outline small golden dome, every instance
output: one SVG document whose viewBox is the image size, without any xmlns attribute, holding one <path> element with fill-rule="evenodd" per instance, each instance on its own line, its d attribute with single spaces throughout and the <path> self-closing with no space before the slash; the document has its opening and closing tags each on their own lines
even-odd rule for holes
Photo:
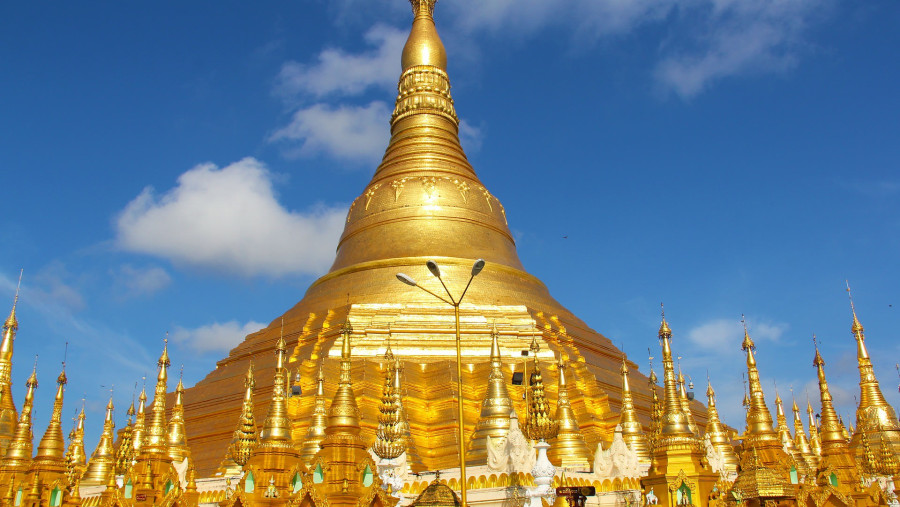
<svg viewBox="0 0 900 507">
<path fill-rule="evenodd" d="M 461 503 L 455 492 L 445 484 L 441 482 L 436 478 L 425 489 L 410 505 L 410 507 L 459 507 Z"/>
</svg>

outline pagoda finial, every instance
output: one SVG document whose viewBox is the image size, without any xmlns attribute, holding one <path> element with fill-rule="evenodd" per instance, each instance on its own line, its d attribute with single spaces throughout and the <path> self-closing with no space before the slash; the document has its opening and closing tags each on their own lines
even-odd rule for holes
<svg viewBox="0 0 900 507">
<path fill-rule="evenodd" d="M 141 445 L 142 453 L 153 454 L 168 454 L 166 407 L 167 381 L 168 376 L 167 372 L 170 362 L 167 349 L 168 341 L 168 332 L 166 332 L 163 351 L 157 363 L 158 367 L 158 374 L 150 414 L 150 419 L 146 429 L 146 434 Z"/>
<path fill-rule="evenodd" d="M 664 369 L 664 393 L 662 422 L 660 430 L 661 435 L 693 436 L 693 433 L 689 426 L 687 418 L 682 408 L 677 378 L 675 373 L 673 356 L 670 343 L 672 332 L 665 318 L 664 307 L 661 302 L 662 320 L 658 336 L 661 343 L 662 353 L 662 361 Z"/>
<path fill-rule="evenodd" d="M 97 486 L 106 484 L 108 477 L 113 473 L 115 464 L 114 445 L 114 432 L 115 426 L 113 414 L 114 408 L 112 392 L 106 408 L 106 413 L 104 421 L 103 430 L 96 448 L 93 453 L 87 467 L 83 479 L 88 485 Z"/>
<path fill-rule="evenodd" d="M 352 387 L 351 370 L 351 339 L 352 329 L 348 320 L 344 325 L 342 331 L 341 368 L 339 384 L 328 412 L 328 424 L 326 428 L 326 435 L 342 434 L 357 436 L 360 430 L 359 421 L 359 410 Z"/>
<path fill-rule="evenodd" d="M 190 456 L 190 451 L 187 444 L 187 439 L 184 418 L 184 397 L 185 389 L 183 383 L 183 364 L 182 371 L 175 392 L 175 402 L 171 414 L 172 414 L 168 424 L 167 440 L 168 446 L 168 456 L 175 462 L 180 463 L 186 458 Z"/>
<path fill-rule="evenodd" d="M 856 341 L 857 347 L 857 359 L 860 378 L 860 397 L 856 412 L 857 430 L 868 434 L 868 438 L 873 439 L 883 432 L 888 431 L 896 435 L 900 433 L 900 426 L 894 409 L 885 399 L 874 371 L 873 365 L 865 344 L 864 329 L 857 316 L 850 288 L 849 282 L 847 282 L 847 291 L 850 302 L 852 315 L 852 322 L 851 331 Z M 857 438 L 853 446 L 858 451 L 859 443 Z M 900 443 L 900 436 L 894 439 L 896 443 Z"/>
<path fill-rule="evenodd" d="M 272 396 L 265 421 L 260 433 L 258 449 L 265 448 L 288 448 L 292 446 L 292 442 L 290 430 L 290 422 L 288 416 L 286 396 L 287 386 L 287 374 L 285 364 L 286 345 L 283 335 L 283 317 L 281 327 L 281 334 L 275 348 L 276 358 L 276 363 Z"/>
<path fill-rule="evenodd" d="M 685 377 L 682 372 L 681 365 L 682 356 L 678 356 L 678 377 L 677 377 L 679 392 L 679 401 L 690 431 L 696 436 L 700 435 L 699 429 L 694 420 L 690 405 L 690 400 L 688 397 L 686 386 Z"/>
<path fill-rule="evenodd" d="M 245 392 L 242 404 L 242 409 L 237 428 L 234 430 L 233 438 L 228 451 L 228 457 L 241 467 L 245 465 L 258 444 L 257 429 L 253 412 L 254 408 L 253 395 L 255 387 L 255 380 L 253 370 L 253 365 L 251 360 L 245 378 Z"/>
<path fill-rule="evenodd" d="M 721 453 L 725 461 L 726 467 L 729 471 L 736 471 L 739 463 L 739 461 L 734 451 L 730 436 L 721 421 L 717 409 L 715 393 L 707 374 L 708 386 L 706 391 L 708 402 L 708 418 L 705 433 L 709 438 L 710 444 Z"/>
<path fill-rule="evenodd" d="M 846 448 L 847 443 L 843 436 L 840 422 L 833 405 L 833 400 L 827 382 L 824 369 L 825 362 L 820 353 L 818 348 L 818 344 L 815 334 L 813 338 L 815 353 L 813 364 L 816 368 L 820 390 L 821 404 L 821 424 L 819 435 L 823 452 L 828 452 L 833 450 Z"/>
<path fill-rule="evenodd" d="M 305 462 L 309 462 L 315 454 L 319 451 L 321 442 L 325 439 L 325 432 L 328 422 L 327 400 L 325 396 L 324 384 L 325 380 L 324 373 L 324 362 L 319 363 L 317 375 L 315 401 L 311 424 L 307 431 L 305 442 L 301 450 L 301 455 Z"/>
<path fill-rule="evenodd" d="M 379 458 L 389 460 L 399 457 L 405 450 L 405 435 L 403 431 L 400 409 L 400 394 L 394 385 L 394 355 L 386 353 L 384 367 L 384 380 L 375 441 L 372 450 Z M 390 351 L 389 341 L 386 350 Z"/>
<path fill-rule="evenodd" d="M 529 390 L 530 398 L 527 404 L 526 419 L 522 427 L 523 434 L 531 440 L 546 441 L 556 437 L 558 432 L 559 422 L 552 417 L 549 404 L 545 397 L 542 375 L 538 361 L 539 346 L 534 335 L 530 349 L 533 363 L 531 372 L 529 376 Z"/>
<path fill-rule="evenodd" d="M 21 282 L 24 270 L 24 268 L 21 268 L 19 276 L 14 298 L 14 302 L 10 313 L 3 326 L 6 329 L 11 329 L 14 333 L 18 328 L 18 324 L 16 314 L 16 310 L 19 297 Z"/>
<path fill-rule="evenodd" d="M 147 398 L 145 384 L 144 384 L 138 398 L 138 407 L 132 434 L 132 443 L 134 450 L 133 455 L 137 456 L 140 452 L 142 448 L 146 431 L 146 406 Z M 146 375 L 143 379 L 146 384 Z"/>
<path fill-rule="evenodd" d="M 499 343 L 499 334 L 494 324 L 491 334 L 490 363 L 490 371 L 487 381 L 488 385 L 481 406 L 480 415 L 474 431 L 468 444 L 467 461 L 473 464 L 487 459 L 487 437 L 494 439 L 506 437 L 509 431 L 510 425 L 509 413 L 513 410 L 513 406 L 502 369 L 502 358 Z"/>
<path fill-rule="evenodd" d="M 566 374 L 567 365 L 561 352 L 558 364 L 558 393 L 556 419 L 559 425 L 559 430 L 555 443 L 548 452 L 548 458 L 558 466 L 567 467 L 589 465 L 593 459 L 582 434 L 574 412 L 570 404 Z"/>
<path fill-rule="evenodd" d="M 644 463 L 649 462 L 650 458 L 649 445 L 647 437 L 643 431 L 642 426 L 637 416 L 629 383 L 627 360 L 627 356 L 623 353 L 621 370 L 622 378 L 622 400 L 619 424 L 622 429 L 622 437 L 631 450 L 637 454 L 639 460 Z"/>
<path fill-rule="evenodd" d="M 57 390 L 54 401 L 53 409 L 49 423 L 44 435 L 40 441 L 35 459 L 35 463 L 40 463 L 57 467 L 61 469 L 64 467 L 65 442 L 61 426 L 61 421 L 65 387 L 67 380 L 65 373 L 65 361 L 62 362 L 62 370 L 57 379 Z"/>
<path fill-rule="evenodd" d="M 792 409 L 794 429 L 794 446 L 804 460 L 811 469 L 815 469 L 817 465 L 817 459 L 813 451 L 806 433 L 798 405 L 793 397 L 792 391 Z"/>
<path fill-rule="evenodd" d="M 746 321 L 742 313 L 741 320 L 744 330 L 744 336 L 741 348 L 746 352 L 747 376 L 749 390 L 748 409 L 746 414 L 747 436 L 755 443 L 761 441 L 777 441 L 777 435 L 773 427 L 771 414 L 766 404 L 754 353 L 756 349 L 754 342 L 750 337 Z"/>
<path fill-rule="evenodd" d="M 6 454 L 0 461 L 0 469 L 5 472 L 26 471 L 32 460 L 32 415 L 34 396 L 34 391 L 38 386 L 36 371 L 37 355 L 36 355 L 32 373 L 26 382 L 27 389 L 21 412 L 15 428 L 15 432 L 9 446 Z"/>
<path fill-rule="evenodd" d="M 417 66 L 427 66 L 436 67 L 445 72 L 447 68 L 447 59 L 446 52 L 435 27 L 433 15 L 436 0 L 411 0 L 414 18 L 410 34 L 402 52 L 401 63 L 404 71 Z"/>
<path fill-rule="evenodd" d="M 86 459 L 84 445 L 85 398 L 83 396 L 81 410 L 76 418 L 73 418 L 74 426 L 69 435 L 69 443 L 66 454 L 66 473 L 69 486 L 75 485 L 76 480 L 80 480 L 83 473 L 86 467 Z"/>
<path fill-rule="evenodd" d="M 790 451 L 794 451 L 795 449 L 794 439 L 791 435 L 787 422 L 786 415 L 783 406 L 783 402 L 779 394 L 776 382 L 775 387 L 775 393 L 777 432 L 783 448 Z"/>
</svg>

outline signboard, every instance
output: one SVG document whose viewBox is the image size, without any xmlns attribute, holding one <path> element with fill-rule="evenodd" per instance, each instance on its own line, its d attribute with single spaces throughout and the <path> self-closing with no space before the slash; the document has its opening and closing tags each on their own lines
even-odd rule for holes
<svg viewBox="0 0 900 507">
<path fill-rule="evenodd" d="M 145 493 L 137 493 L 135 497 L 135 500 L 138 502 L 146 501 L 147 499 L 147 497 Z"/>
<path fill-rule="evenodd" d="M 573 497 L 576 496 L 595 496 L 596 492 L 594 486 L 585 486 L 581 487 L 577 486 L 568 486 L 564 487 L 556 487 L 556 495 L 559 496 Z"/>
</svg>

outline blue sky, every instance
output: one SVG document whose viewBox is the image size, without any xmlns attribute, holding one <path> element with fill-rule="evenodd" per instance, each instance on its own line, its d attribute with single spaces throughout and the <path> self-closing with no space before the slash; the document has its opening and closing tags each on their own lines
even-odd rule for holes
<svg viewBox="0 0 900 507">
<path fill-rule="evenodd" d="M 708 369 L 728 423 L 742 427 L 740 314 L 747 314 L 769 400 L 776 380 L 783 397 L 814 387 L 811 335 L 818 334 L 839 410 L 852 419 L 857 377 L 844 279 L 850 280 L 884 392 L 898 405 L 900 242 L 900 99 L 897 94 L 900 5 L 890 1 L 789 0 L 533 0 L 441 0 L 436 11 L 468 154 L 481 179 L 504 204 L 523 262 L 562 303 L 621 347 L 646 370 L 647 346 L 657 353 L 658 304 L 664 300 L 685 370 L 700 387 Z M 287 310 L 329 265 L 346 208 L 368 181 L 384 148 L 410 11 L 404 0 L 274 2 L 262 7 L 234 1 L 115 5 L 98 2 L 59 5 L 6 4 L 0 17 L 0 157 L 4 210 L 0 217 L 0 300 L 11 304 L 19 268 L 25 268 L 14 374 L 16 402 L 20 403 L 34 354 L 40 354 L 35 434 L 43 434 L 65 341 L 69 341 L 68 417 L 85 393 L 89 410 L 89 446 L 95 445 L 108 386 L 114 383 L 120 427 L 136 381 L 153 374 L 166 330 L 171 336 L 173 368 L 183 363 L 186 384 L 197 382 L 234 343 Z"/>
</svg>

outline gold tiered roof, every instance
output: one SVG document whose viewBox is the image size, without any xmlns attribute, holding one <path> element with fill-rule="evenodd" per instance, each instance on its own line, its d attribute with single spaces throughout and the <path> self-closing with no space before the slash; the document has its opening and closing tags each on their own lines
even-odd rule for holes
<svg viewBox="0 0 900 507">
<path fill-rule="evenodd" d="M 350 206 L 331 270 L 311 285 L 302 300 L 263 330 L 250 336 L 219 362 L 216 369 L 185 394 L 185 421 L 191 432 L 191 446 L 200 477 L 218 467 L 241 409 L 242 380 L 251 359 L 258 368 L 257 405 L 266 406 L 272 392 L 273 353 L 283 319 L 289 364 L 299 372 L 302 392 L 315 393 L 318 363 L 325 358 L 325 392 L 332 393 L 337 388 L 336 375 L 340 324 L 348 320 L 354 327 L 352 373 L 360 400 L 379 400 L 382 390 L 380 360 L 388 332 L 404 373 L 404 408 L 410 428 L 411 466 L 418 470 L 449 468 L 457 463 L 455 388 L 444 380 L 452 363 L 455 335 L 453 309 L 420 290 L 399 283 L 394 276 L 401 271 L 440 291 L 424 264 L 430 258 L 438 263 L 447 286 L 458 295 L 468 279 L 473 259 L 483 258 L 487 265 L 472 283 L 460 308 L 466 442 L 474 432 L 489 384 L 492 322 L 504 340 L 500 361 L 504 369 L 523 364 L 520 354 L 535 336 L 543 343 L 541 361 L 551 365 L 563 354 L 569 355 L 570 399 L 572 411 L 588 448 L 611 438 L 618 419 L 618 403 L 609 401 L 608 392 L 618 399 L 622 355 L 607 338 L 593 330 L 552 298 L 544 284 L 523 269 L 502 203 L 480 182 L 459 141 L 459 121 L 451 94 L 446 53 L 433 21 L 434 1 L 414 1 L 411 33 L 402 54 L 396 106 L 390 120 L 391 139 L 373 177 Z M 289 402 L 292 435 L 301 440 L 314 419 L 315 402 L 303 399 Z M 378 403 L 365 403 L 360 424 L 364 440 L 373 442 L 378 419 Z M 644 381 L 634 383 L 634 404 L 639 421 L 649 422 L 649 391 Z M 545 384 L 554 396 L 559 376 L 555 369 L 545 369 Z"/>
</svg>

